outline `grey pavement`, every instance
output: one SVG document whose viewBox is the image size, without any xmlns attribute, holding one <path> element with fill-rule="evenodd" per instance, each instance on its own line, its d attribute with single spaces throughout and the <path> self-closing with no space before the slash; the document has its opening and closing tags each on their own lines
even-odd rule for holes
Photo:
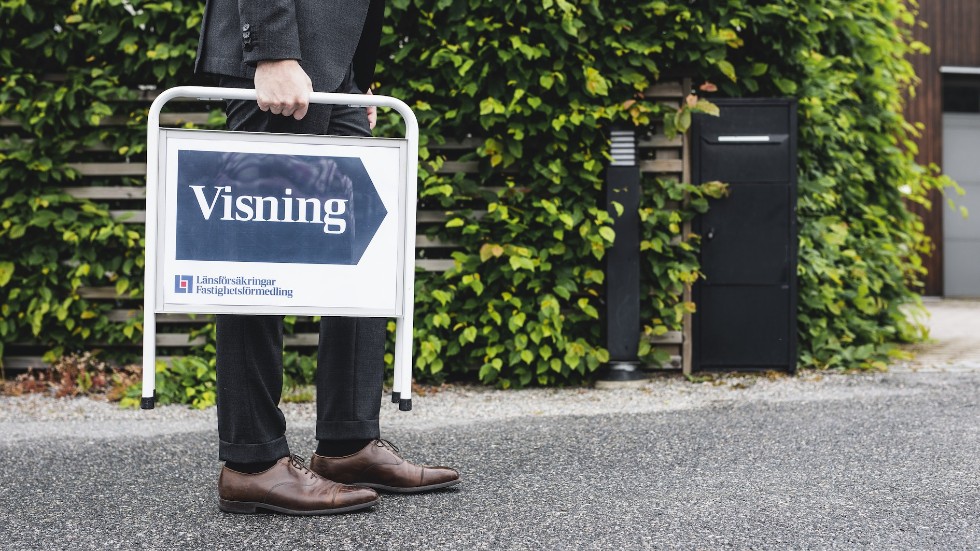
<svg viewBox="0 0 980 551">
<path fill-rule="evenodd" d="M 907 348 L 917 356 L 912 360 L 895 366 L 893 371 L 908 369 L 915 371 L 980 371 L 980 299 L 926 299 L 925 303 L 929 316 L 926 321 L 930 329 L 930 340 Z"/>
<path fill-rule="evenodd" d="M 215 482 L 218 467 L 212 413 L 161 408 L 159 412 L 129 412 L 76 422 L 34 420 L 36 432 L 0 440 L 0 548 L 6 549 L 586 549 L 980 549 L 980 374 L 927 372 L 867 375 L 808 375 L 800 378 L 726 377 L 700 386 L 675 379 L 656 380 L 639 389 L 496 392 L 459 388 L 418 397 L 417 427 L 410 413 L 386 413 L 386 436 L 402 446 L 410 458 L 458 466 L 466 479 L 457 489 L 416 496 L 386 495 L 376 510 L 344 516 L 312 518 L 226 515 L 216 510 Z M 295 418 L 308 411 L 302 406 L 289 409 L 293 450 L 306 455 L 312 447 L 312 421 Z M 39 428 L 45 423 L 71 428 L 58 436 Z M 4 399 L 4 410 L 26 406 L 24 399 Z M 19 422 L 7 416 L 0 424 L 5 434 Z M 184 431 L 158 431 L 159 425 L 187 426 Z M 147 425 L 147 437 L 133 431 L 133 422 Z M 182 411 L 199 422 L 182 425 Z M 621 411 L 622 403 L 640 412 Z"/>
<path fill-rule="evenodd" d="M 416 411 L 402 414 L 386 403 L 382 411 L 383 435 L 400 445 L 410 459 L 457 466 L 465 481 L 454 489 L 416 496 L 388 495 L 371 511 L 342 516 L 311 518 L 227 515 L 217 511 L 215 485 L 218 468 L 214 410 L 195 411 L 173 405 L 149 411 L 124 410 L 102 401 L 0 396 L 0 550 L 43 549 L 602 549 L 980 549 L 980 338 L 980 302 L 929 302 L 933 341 L 913 348 L 920 356 L 879 374 L 804 373 L 800 376 L 722 376 L 697 385 L 678 377 L 662 377 L 636 387 L 611 390 L 545 389 L 503 392 L 474 387 L 430 389 L 414 398 Z M 293 451 L 306 456 L 314 448 L 312 404 L 284 404 Z"/>
</svg>

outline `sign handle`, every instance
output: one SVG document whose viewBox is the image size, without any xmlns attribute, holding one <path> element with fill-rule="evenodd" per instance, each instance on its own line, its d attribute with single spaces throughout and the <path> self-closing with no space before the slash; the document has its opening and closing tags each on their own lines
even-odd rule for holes
<svg viewBox="0 0 980 551">
<path fill-rule="evenodd" d="M 405 209 L 400 230 L 404 245 L 402 313 L 396 320 L 396 335 L 392 400 L 397 403 L 401 411 L 409 411 L 412 407 L 411 385 L 414 301 L 415 251 L 419 133 L 417 118 L 408 105 L 396 98 L 379 95 L 327 93 L 314 92 L 310 94 L 310 103 L 355 106 L 372 106 L 392 108 L 403 117 L 406 127 L 405 137 L 407 144 Z M 187 86 L 180 86 L 163 91 L 152 103 L 148 115 L 147 154 L 145 259 L 142 384 L 141 409 L 153 409 L 155 405 L 156 324 L 155 315 L 157 311 L 156 245 L 158 225 L 157 212 L 160 114 L 165 104 L 175 98 L 205 101 L 234 100 L 256 100 L 256 91 L 251 89 Z"/>
</svg>

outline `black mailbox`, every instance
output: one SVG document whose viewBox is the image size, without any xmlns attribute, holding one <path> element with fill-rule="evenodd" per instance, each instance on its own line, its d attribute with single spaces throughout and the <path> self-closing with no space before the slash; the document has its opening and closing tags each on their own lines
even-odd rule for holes
<svg viewBox="0 0 980 551">
<path fill-rule="evenodd" d="M 700 260 L 706 278 L 695 285 L 693 295 L 698 310 L 693 316 L 693 347 L 692 370 L 795 370 L 797 361 L 797 154 L 796 101 L 791 99 L 728 99 L 714 101 L 720 108 L 720 117 L 697 115 L 692 124 L 692 176 L 695 184 L 718 180 L 729 184 L 730 196 L 719 200 L 712 200 L 708 212 L 694 221 L 694 231 L 702 236 Z"/>
</svg>

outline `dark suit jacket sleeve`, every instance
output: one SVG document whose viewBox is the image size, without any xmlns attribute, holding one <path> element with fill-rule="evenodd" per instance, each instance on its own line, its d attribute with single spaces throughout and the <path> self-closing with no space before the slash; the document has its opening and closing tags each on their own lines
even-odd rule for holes
<svg viewBox="0 0 980 551">
<path fill-rule="evenodd" d="M 295 5 L 293 0 L 238 0 L 239 12 L 242 32 L 243 60 L 246 64 L 253 66 L 262 60 L 302 59 Z"/>
</svg>

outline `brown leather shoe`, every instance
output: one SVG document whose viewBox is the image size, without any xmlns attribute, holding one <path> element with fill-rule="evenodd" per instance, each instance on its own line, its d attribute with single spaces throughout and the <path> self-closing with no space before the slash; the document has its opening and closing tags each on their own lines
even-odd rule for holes
<svg viewBox="0 0 980 551">
<path fill-rule="evenodd" d="M 275 512 L 296 515 L 323 515 L 349 512 L 373 506 L 379 502 L 379 496 L 375 490 L 344 485 L 321 477 L 306 467 L 300 458 L 294 456 L 281 458 L 273 467 L 257 474 L 245 474 L 223 467 L 219 476 L 218 487 L 220 511 L 237 513 Z"/>
<path fill-rule="evenodd" d="M 343 483 L 401 493 L 414 493 L 452 486 L 460 482 L 459 472 L 453 468 L 416 465 L 407 461 L 400 456 L 396 447 L 386 440 L 374 440 L 357 453 L 342 457 L 326 457 L 314 454 L 312 458 L 310 467 L 320 475 Z"/>
</svg>

